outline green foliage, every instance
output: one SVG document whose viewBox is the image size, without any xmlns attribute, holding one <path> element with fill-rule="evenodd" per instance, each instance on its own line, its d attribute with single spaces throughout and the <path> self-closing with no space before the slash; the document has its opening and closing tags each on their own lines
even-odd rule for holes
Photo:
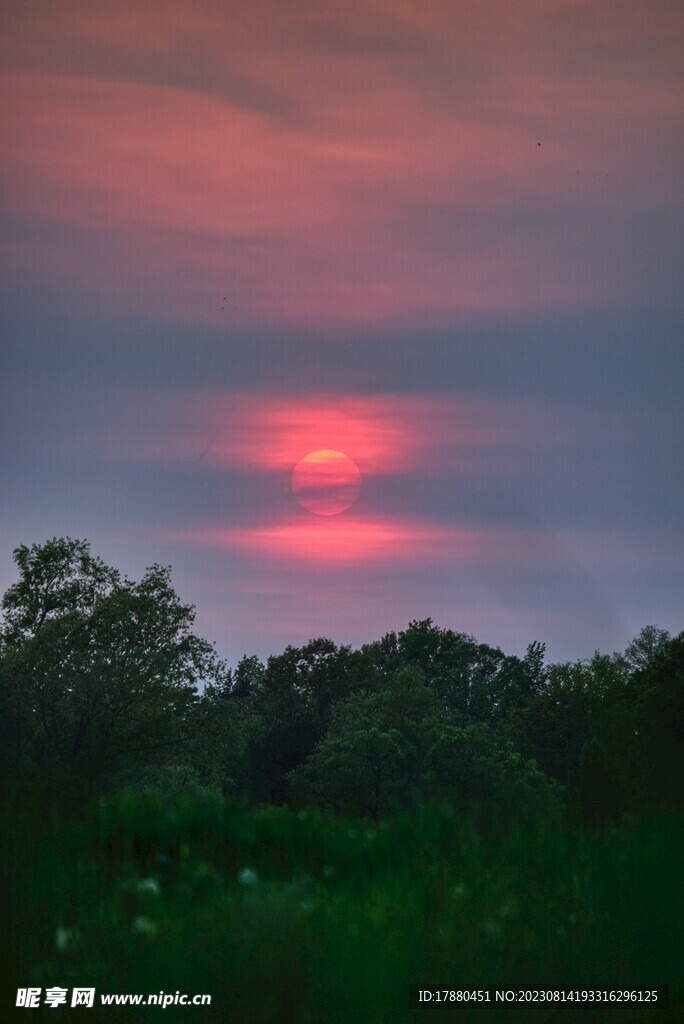
<svg viewBox="0 0 684 1024">
<path fill-rule="evenodd" d="M 16 758 L 28 757 L 43 769 L 95 779 L 174 747 L 182 741 L 199 682 L 220 674 L 221 668 L 211 646 L 191 633 L 195 610 L 181 603 L 171 585 L 169 569 L 155 565 L 135 584 L 90 556 L 86 542 L 66 540 L 20 548 L 14 553 L 21 580 L 5 594 L 0 671 L 2 701 L 17 726 Z"/>
<path fill-rule="evenodd" d="M 419 796 L 420 776 L 425 755 L 438 727 L 439 700 L 426 684 L 422 670 L 406 667 L 385 678 L 381 688 L 370 692 L 362 690 L 336 705 L 330 727 L 308 759 L 290 775 L 291 790 L 296 799 L 307 799 L 324 807 L 366 814 L 373 818 L 384 812 L 412 805 Z"/>
<path fill-rule="evenodd" d="M 527 699 L 510 707 L 503 721 L 504 730 L 523 757 L 535 759 L 542 770 L 566 787 L 570 810 L 596 822 L 649 806 L 678 806 L 679 799 L 676 779 L 681 758 L 682 723 L 681 696 L 682 651 L 677 640 L 668 640 L 668 634 L 648 626 L 629 646 L 625 655 L 596 653 L 590 660 L 547 666 L 544 686 Z"/>
<path fill-rule="evenodd" d="M 674 806 L 682 808 L 683 798 L 681 782 L 682 774 L 682 742 L 684 738 L 684 632 L 673 638 L 665 639 L 635 674 L 630 689 L 630 696 L 634 701 L 635 732 L 640 764 L 644 766 L 644 783 L 646 796 L 649 802 L 658 806 Z"/>
<path fill-rule="evenodd" d="M 320 638 L 311 641 L 302 648 L 287 647 L 282 655 L 270 657 L 264 670 L 257 673 L 250 689 L 250 706 L 254 710 L 256 727 L 249 743 L 251 782 L 248 794 L 254 799 L 271 802 L 283 802 L 288 792 L 287 776 L 305 761 L 325 732 L 332 715 L 335 704 L 346 697 L 352 686 L 354 659 L 349 648 L 337 646 L 328 639 Z"/>
<path fill-rule="evenodd" d="M 672 896 L 684 833 L 681 818 L 670 815 L 608 827 L 602 836 L 583 829 L 529 823 L 515 830 L 478 831 L 441 806 L 424 806 L 414 816 L 393 816 L 370 828 L 354 822 L 274 808 L 241 808 L 210 793 L 170 797 L 152 793 L 120 795 L 84 809 L 77 819 L 67 823 L 58 809 L 35 808 L 27 799 L 4 810 L 2 862 L 8 874 L 10 959 L 2 961 L 13 982 L 45 986 L 94 984 L 99 992 L 210 992 L 213 1007 L 201 1011 L 202 1020 L 349 1024 L 354 1021 L 408 1023 L 416 1018 L 407 1006 L 408 982 L 463 988 L 649 988 L 668 981 L 672 999 L 682 978 L 680 919 Z M 652 1006 L 620 1006 L 620 1021 L 675 1020 Z M 455 1017 L 446 1010 L 439 1015 L 462 1022 L 490 1020 L 484 1007 L 460 1005 Z M 617 1019 L 602 1005 L 596 1015 L 585 1005 L 581 1020 Z M 505 1021 L 530 1021 L 529 1006 L 506 1012 Z M 555 1008 L 558 1022 L 581 1019 L 571 1008 Z M 188 1012 L 169 1006 L 163 1018 L 186 1021 Z M 147 1019 L 142 1011 L 128 1018 L 122 1008 L 120 1019 Z"/>
<path fill-rule="evenodd" d="M 228 675 L 228 682 L 227 695 L 234 698 L 248 698 L 262 682 L 265 670 L 261 661 L 255 656 L 248 657 L 246 654 L 239 662 L 235 670 Z"/>
<path fill-rule="evenodd" d="M 265 672 L 258 674 L 251 691 L 254 707 L 268 724 L 306 712 L 322 724 L 329 720 L 330 711 L 334 703 L 344 698 L 350 692 L 352 659 L 349 647 L 338 647 L 328 639 L 320 638 L 311 641 L 302 648 L 288 646 L 282 655 L 269 657 Z"/>
<path fill-rule="evenodd" d="M 322 740 L 305 764 L 292 773 L 291 784 L 295 794 L 299 793 L 324 807 L 369 815 L 375 819 L 387 808 L 386 792 L 389 784 L 398 782 L 402 778 L 405 750 L 401 735 L 397 730 L 382 731 L 374 725 L 342 735 L 329 734 Z"/>
<path fill-rule="evenodd" d="M 435 626 L 431 619 L 411 622 L 406 630 L 396 634 L 391 633 L 376 644 L 370 645 L 365 649 L 374 655 L 380 671 L 385 676 L 407 666 L 419 669 L 427 684 L 439 698 L 446 713 L 464 718 L 491 719 L 495 713 L 497 701 L 501 691 L 501 674 L 506 665 L 506 658 L 500 650 L 476 642 L 472 636 Z"/>
<path fill-rule="evenodd" d="M 304 762 L 314 749 L 323 734 L 322 726 L 306 708 L 280 721 L 276 721 L 269 725 L 259 724 L 249 739 L 249 797 L 259 802 L 284 803 L 288 791 L 288 775 Z"/>
<path fill-rule="evenodd" d="M 497 741 L 491 730 L 479 723 L 472 723 L 464 727 L 450 726 L 441 731 L 427 758 L 427 769 L 432 791 L 447 796 L 454 807 L 486 816 L 488 820 L 510 820 L 521 816 L 542 816 L 558 809 L 560 788 L 540 770 L 533 760 L 524 760 L 513 748 L 510 742 Z"/>
<path fill-rule="evenodd" d="M 262 661 L 245 655 L 232 672 L 225 669 L 208 644 L 192 633 L 194 610 L 181 602 L 171 586 L 170 570 L 154 564 L 136 584 L 91 555 L 87 542 L 63 538 L 15 550 L 19 579 L 3 598 L 4 621 L 0 633 L 0 736 L 3 767 L 25 777 L 70 778 L 108 790 L 136 778 L 157 779 L 162 788 L 207 787 L 234 798 L 274 804 L 305 803 L 372 817 L 416 808 L 437 795 L 469 815 L 507 818 L 538 814 L 564 800 L 567 811 L 597 825 L 648 805 L 680 806 L 678 778 L 682 725 L 682 641 L 650 625 L 620 654 L 600 654 L 576 663 L 546 664 L 544 644 L 533 642 L 521 659 L 424 619 L 356 651 L 321 637 Z"/>
<path fill-rule="evenodd" d="M 670 639 L 670 634 L 654 625 L 649 625 L 644 627 L 628 646 L 625 652 L 625 657 L 630 667 L 636 671 L 647 669 L 659 654 L 663 653 Z"/>
<path fill-rule="evenodd" d="M 120 581 L 120 574 L 103 563 L 101 559 L 91 556 L 87 542 L 68 538 L 54 538 L 42 545 L 20 546 L 14 551 L 14 559 L 20 573 L 20 580 L 7 591 L 3 598 L 4 627 L 2 633 L 2 643 L 11 648 L 27 639 L 35 637 L 44 624 L 72 613 L 90 614 L 100 598 L 109 594 Z"/>
</svg>

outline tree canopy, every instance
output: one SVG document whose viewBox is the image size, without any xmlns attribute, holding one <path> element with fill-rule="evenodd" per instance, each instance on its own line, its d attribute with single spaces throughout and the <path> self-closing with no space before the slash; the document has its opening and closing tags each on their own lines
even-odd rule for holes
<svg viewBox="0 0 684 1024">
<path fill-rule="evenodd" d="M 268 803 L 312 804 L 374 817 L 441 799 L 465 813 L 499 817 L 552 813 L 564 802 L 567 811 L 593 822 L 647 805 L 678 806 L 683 723 L 684 639 L 649 625 L 621 652 L 573 662 L 548 664 L 543 643 L 533 641 L 522 658 L 478 642 L 471 636 L 420 619 L 357 650 L 320 637 L 266 659 L 246 655 L 229 671 L 209 644 L 193 632 L 194 609 L 177 597 L 168 568 L 153 564 L 136 583 L 91 554 L 87 541 L 55 538 L 42 545 L 20 546 L 14 553 L 19 579 L 3 596 L 0 632 L 0 700 L 2 707 L 2 756 L 16 771 L 39 772 L 50 777 L 76 776 L 97 785 L 127 783 L 212 786 L 235 798 Z"/>
<path fill-rule="evenodd" d="M 179 741 L 198 697 L 198 684 L 219 677 L 223 668 L 212 647 L 193 633 L 194 608 L 182 603 L 173 589 L 168 568 L 153 564 L 139 582 L 132 582 L 91 554 L 87 542 L 65 538 L 15 550 L 20 580 L 5 593 L 0 641 L 3 703 L 14 727 L 16 753 L 48 768 L 95 777 L 111 774 L 123 762 L 136 762 Z"/>
</svg>

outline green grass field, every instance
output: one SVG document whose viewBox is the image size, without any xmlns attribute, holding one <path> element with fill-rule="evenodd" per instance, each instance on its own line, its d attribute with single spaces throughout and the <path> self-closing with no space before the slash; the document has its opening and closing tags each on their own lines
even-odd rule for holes
<svg viewBox="0 0 684 1024">
<path fill-rule="evenodd" d="M 9 948 L 10 994 L 19 986 L 96 986 L 98 993 L 210 993 L 212 1007 L 49 1009 L 31 1011 L 34 1017 L 116 1020 L 145 1019 L 215 1021 L 239 1024 L 386 1022 L 449 1020 L 475 1021 L 676 1020 L 676 1009 L 647 1005 L 514 1007 L 500 1004 L 408 1009 L 408 986 L 472 989 L 647 989 L 670 984 L 670 1004 L 681 973 L 678 861 L 683 847 L 682 821 L 674 816 L 627 822 L 596 835 L 581 828 L 522 825 L 501 835 L 465 824 L 444 808 L 426 807 L 416 818 L 396 817 L 378 825 L 329 819 L 313 813 L 238 807 L 210 794 L 175 799 L 151 794 L 119 796 L 69 820 L 55 809 L 14 803 L 5 823 L 5 855 L 12 916 L 4 937 Z"/>
</svg>

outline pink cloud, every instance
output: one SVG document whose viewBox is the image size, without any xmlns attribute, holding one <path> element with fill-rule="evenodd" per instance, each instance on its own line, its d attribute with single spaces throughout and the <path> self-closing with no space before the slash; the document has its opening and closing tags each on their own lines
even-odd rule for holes
<svg viewBox="0 0 684 1024">
<path fill-rule="evenodd" d="M 100 395 L 97 402 L 83 394 L 81 407 L 87 410 L 88 429 L 69 433 L 68 425 L 60 424 L 60 455 L 72 458 L 90 455 L 105 459 L 192 466 L 219 473 L 234 468 L 249 473 L 290 475 L 299 461 L 310 452 L 327 449 L 344 452 L 367 478 L 413 473 L 484 475 L 507 473 L 534 465 L 540 451 L 566 453 L 625 442 L 625 423 L 623 417 L 562 406 L 465 395 L 384 394 L 337 392 L 239 392 L 227 390 L 191 391 L 172 389 L 165 391 L 115 392 Z M 57 454 L 53 434 L 39 427 L 25 438 L 31 452 L 48 450 Z"/>
<path fill-rule="evenodd" d="M 9 20 L 3 45 L 6 68 L 4 164 L 5 198 L 14 216 L 68 227 L 72 235 L 10 248 L 7 259 L 22 274 L 37 267 L 65 288 L 87 293 L 112 307 L 188 323 L 237 324 L 440 324 L 465 311 L 566 307 L 630 295 L 618 265 L 598 255 L 586 235 L 596 211 L 620 218 L 626 209 L 650 209 L 681 201 L 681 173 L 674 127 L 682 111 L 672 41 L 676 21 L 669 6 L 653 3 L 647 20 L 616 4 L 578 18 L 576 2 L 414 3 L 322 3 L 298 9 L 268 0 L 226 12 L 208 1 L 129 4 L 98 10 L 79 0 L 26 20 L 19 13 Z M 617 37 L 621 57 L 605 66 L 606 48 Z M 569 53 L 577 55 L 578 67 L 566 68 Z M 556 224 L 549 210 L 567 214 Z"/>
<path fill-rule="evenodd" d="M 241 553 L 259 561 L 288 563 L 315 570 L 322 566 L 361 566 L 376 563 L 390 566 L 447 564 L 467 566 L 496 563 L 501 566 L 551 564 L 562 558 L 554 542 L 542 531 L 469 525 L 447 526 L 429 521 L 361 515 L 351 511 L 336 516 L 320 517 L 304 512 L 276 523 L 246 527 L 204 527 L 196 529 L 168 531 L 169 540 Z"/>
<path fill-rule="evenodd" d="M 326 448 L 343 452 L 356 462 L 363 475 L 390 475 L 398 473 L 463 471 L 469 473 L 509 472 L 523 460 L 534 460 L 540 450 L 568 451 L 623 441 L 626 424 L 620 416 L 561 406 L 469 395 L 386 394 L 337 392 L 241 392 L 222 390 L 196 392 L 172 389 L 165 391 L 118 392 L 103 396 L 89 410 L 89 430 L 63 435 L 62 454 L 76 456 L 86 453 L 108 458 L 148 462 L 200 465 L 218 471 L 233 467 L 250 472 L 290 472 L 307 453 Z M 44 447 L 46 441 L 43 431 L 36 436 Z M 92 405 L 84 395 L 84 406 Z"/>
</svg>

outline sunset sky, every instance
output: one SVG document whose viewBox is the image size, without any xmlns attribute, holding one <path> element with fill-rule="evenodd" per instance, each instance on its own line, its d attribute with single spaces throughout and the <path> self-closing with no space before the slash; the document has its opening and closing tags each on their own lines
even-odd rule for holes
<svg viewBox="0 0 684 1024">
<path fill-rule="evenodd" d="M 244 652 L 264 656 L 321 634 L 355 646 L 423 617 L 517 653 L 541 639 L 555 660 L 622 648 L 648 622 L 677 632 L 684 627 L 682 241 L 683 8 L 679 0 L 124 0 L 109 5 L 86 0 L 3 0 L 0 29 L 2 60 L 2 361 L 0 369 L 0 589 L 15 581 L 11 549 L 61 535 L 89 539 L 94 552 L 135 578 L 153 561 L 172 565 L 175 588 L 198 609 L 197 627 L 233 664 Z M 340 514 L 316 515 L 301 506 L 292 490 L 292 470 L 305 455 L 321 449 L 344 452 L 362 474 L 359 497 Z"/>
</svg>

